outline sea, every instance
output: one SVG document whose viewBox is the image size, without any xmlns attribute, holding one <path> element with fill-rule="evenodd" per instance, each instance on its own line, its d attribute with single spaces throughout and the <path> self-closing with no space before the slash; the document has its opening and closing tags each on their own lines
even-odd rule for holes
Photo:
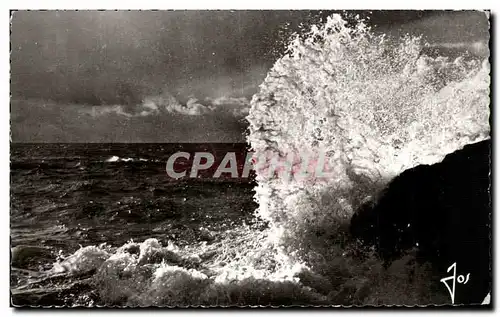
<svg viewBox="0 0 500 317">
<path fill-rule="evenodd" d="M 153 236 L 159 244 L 167 245 L 170 241 L 180 247 L 201 243 L 213 243 L 221 239 L 227 229 L 254 224 L 256 204 L 253 199 L 254 181 L 250 178 L 198 178 L 173 179 L 166 173 L 166 162 L 172 153 L 183 152 L 209 151 L 220 159 L 226 152 L 246 153 L 247 144 L 93 144 L 11 144 L 10 203 L 12 260 L 11 283 L 14 303 L 34 305 L 40 304 L 61 305 L 71 305 L 77 294 L 63 291 L 66 283 L 74 283 L 73 279 L 56 283 L 53 288 L 39 281 L 51 276 L 54 264 L 85 246 L 104 245 L 119 247 L 131 241 L 143 242 Z"/>
</svg>

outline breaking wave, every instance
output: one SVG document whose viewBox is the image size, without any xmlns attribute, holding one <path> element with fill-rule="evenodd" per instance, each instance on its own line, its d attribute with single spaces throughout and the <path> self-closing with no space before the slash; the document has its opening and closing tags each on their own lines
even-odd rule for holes
<svg viewBox="0 0 500 317">
<path fill-rule="evenodd" d="M 132 158 L 128 157 L 124 158 L 120 158 L 119 156 L 113 156 L 109 158 L 104 161 L 109 163 L 118 162 L 146 162 L 150 160 L 143 158 Z"/>
<path fill-rule="evenodd" d="M 250 129 L 248 140 L 256 154 L 272 152 L 279 156 L 285 153 L 321 149 L 327 154 L 326 161 L 336 176 L 329 180 L 306 184 L 296 180 L 291 183 L 279 177 L 268 179 L 257 173 L 258 188 L 256 198 L 259 204 L 258 214 L 274 226 L 281 244 L 289 247 L 289 239 L 296 240 L 300 248 L 305 248 L 303 234 L 309 229 L 323 226 L 334 227 L 334 223 L 348 219 L 362 202 L 377 194 L 392 178 L 405 170 L 421 164 L 433 164 L 442 160 L 445 155 L 461 148 L 465 145 L 489 138 L 489 105 L 490 67 L 489 62 L 462 57 L 451 60 L 443 56 L 433 57 L 423 54 L 427 45 L 418 37 L 407 36 L 397 41 L 373 33 L 361 20 L 352 27 L 338 15 L 332 15 L 322 27 L 314 26 L 306 37 L 297 36 L 290 44 L 286 55 L 277 62 L 268 74 L 258 93 L 253 96 L 249 117 Z"/>
<path fill-rule="evenodd" d="M 446 302 L 448 298 L 431 298 L 428 285 L 429 267 L 412 264 L 410 255 L 396 261 L 387 270 L 375 256 L 358 257 L 356 245 L 347 243 L 344 232 L 351 216 L 360 204 L 376 194 L 396 175 L 419 164 L 431 164 L 442 160 L 445 155 L 466 145 L 489 137 L 489 62 L 460 57 L 454 60 L 421 54 L 425 46 L 420 38 L 408 36 L 397 41 L 374 33 L 361 21 L 350 27 L 339 15 L 333 15 L 321 26 L 314 26 L 306 36 L 297 36 L 290 44 L 286 55 L 277 61 L 251 102 L 248 139 L 257 157 L 262 153 L 299 153 L 304 150 L 324 149 L 336 178 L 306 184 L 296 181 L 285 181 L 278 176 L 269 178 L 257 174 L 256 200 L 260 203 L 256 214 L 267 225 L 238 227 L 225 232 L 222 240 L 210 244 L 205 242 L 178 247 L 172 242 L 164 247 L 153 237 L 141 243 L 131 242 L 119 247 L 105 245 L 85 247 L 57 261 L 42 282 L 60 276 L 92 276 L 84 282 L 94 287 L 77 304 L 188 306 L 193 305 L 304 305 L 419 304 Z M 410 272 L 417 282 L 409 283 L 406 277 Z M 107 162 L 126 160 L 114 155 Z M 98 300 L 92 297 L 94 290 Z"/>
</svg>

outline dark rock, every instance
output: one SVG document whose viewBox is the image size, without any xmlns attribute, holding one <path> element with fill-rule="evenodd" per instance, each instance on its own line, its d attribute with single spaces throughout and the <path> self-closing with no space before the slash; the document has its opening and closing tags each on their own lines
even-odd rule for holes
<svg viewBox="0 0 500 317">
<path fill-rule="evenodd" d="M 417 261 L 431 263 L 438 279 L 451 276 L 453 272 L 447 273 L 447 268 L 456 262 L 457 276 L 470 274 L 470 278 L 466 285 L 456 282 L 455 303 L 481 303 L 487 293 L 491 291 L 491 240 L 492 208 L 490 190 L 490 171 L 491 139 L 466 146 L 460 150 L 446 156 L 442 162 L 434 165 L 421 165 L 406 171 L 395 178 L 383 192 L 378 202 L 364 205 L 352 218 L 350 230 L 352 235 L 367 245 L 374 246 L 379 255 L 388 263 L 401 256 L 407 250 L 417 247 Z M 446 291 L 445 285 L 441 286 Z"/>
</svg>

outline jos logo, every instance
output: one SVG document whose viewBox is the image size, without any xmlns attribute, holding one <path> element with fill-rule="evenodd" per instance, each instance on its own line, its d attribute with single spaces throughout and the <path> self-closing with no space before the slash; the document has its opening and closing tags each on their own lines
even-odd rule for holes
<svg viewBox="0 0 500 317">
<path fill-rule="evenodd" d="M 468 283 L 470 276 L 470 272 L 469 274 L 468 272 L 466 276 L 462 275 L 456 276 L 456 272 L 457 268 L 456 262 L 455 262 L 447 269 L 447 273 L 448 272 L 453 269 L 453 275 L 445 278 L 442 278 L 440 281 L 444 283 L 448 290 L 451 298 L 452 304 L 454 304 L 455 295 L 456 283 L 457 282 L 461 284 L 467 284 L 467 281 Z M 451 286 L 446 282 L 450 281 L 451 279 Z"/>
</svg>

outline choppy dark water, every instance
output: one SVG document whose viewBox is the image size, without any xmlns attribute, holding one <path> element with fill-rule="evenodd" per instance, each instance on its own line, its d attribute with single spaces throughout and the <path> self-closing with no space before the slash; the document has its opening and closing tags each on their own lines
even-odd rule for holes
<svg viewBox="0 0 500 317">
<path fill-rule="evenodd" d="M 179 151 L 207 151 L 224 154 L 228 151 L 244 153 L 244 144 L 66 144 L 13 144 L 11 148 L 11 209 L 11 247 L 16 247 L 17 252 L 13 258 L 11 277 L 11 287 L 15 289 L 24 285 L 41 272 L 50 269 L 59 256 L 72 254 L 82 246 L 105 244 L 116 246 L 121 246 L 132 239 L 141 242 L 154 236 L 162 244 L 172 241 L 181 246 L 201 241 L 213 242 L 217 240 L 218 234 L 229 228 L 252 222 L 255 205 L 253 201 L 253 184 L 246 180 L 229 179 L 215 181 L 211 179 L 192 179 L 172 180 L 165 171 L 165 164 L 170 154 Z"/>
</svg>

